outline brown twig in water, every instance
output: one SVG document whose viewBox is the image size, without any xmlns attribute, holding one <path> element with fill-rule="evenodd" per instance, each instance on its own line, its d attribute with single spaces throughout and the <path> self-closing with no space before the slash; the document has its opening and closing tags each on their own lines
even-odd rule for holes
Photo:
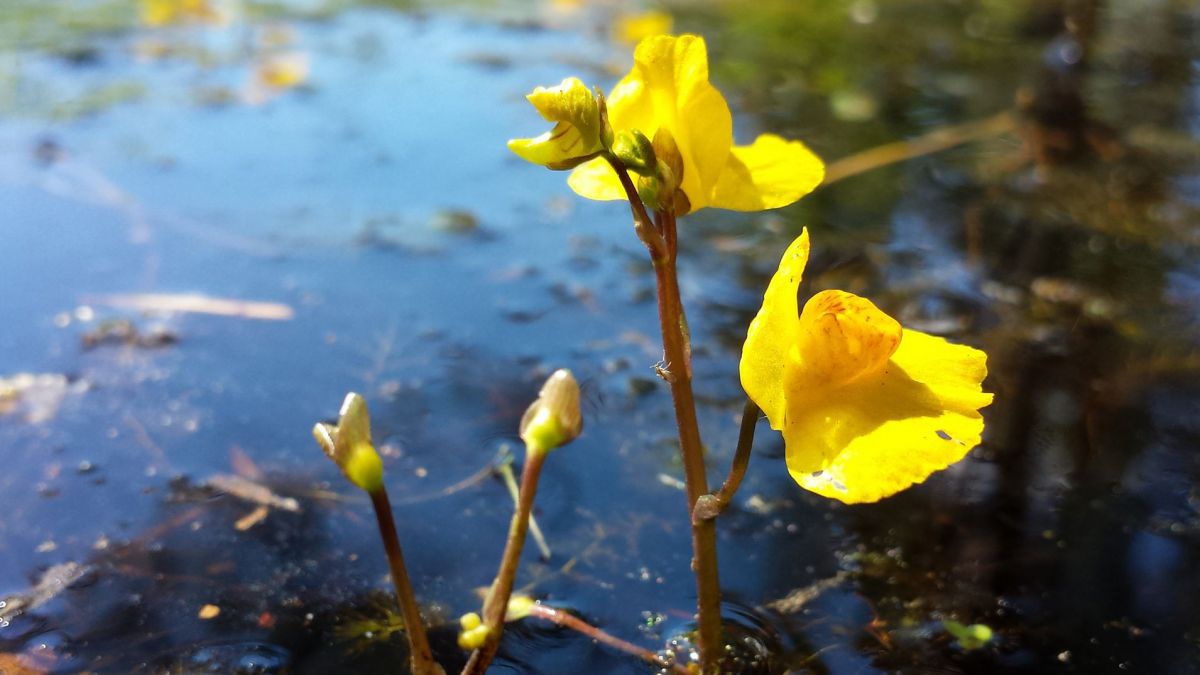
<svg viewBox="0 0 1200 675">
<path fill-rule="evenodd" d="M 565 611 L 542 604 L 536 602 L 530 611 L 530 616 L 542 619 L 570 629 L 580 633 L 597 642 L 637 657 L 653 665 L 660 667 L 668 667 L 674 672 L 685 675 L 691 671 L 680 664 L 673 663 L 668 665 L 655 653 L 612 635 L 600 629 Z"/>
<path fill-rule="evenodd" d="M 893 164 L 942 151 L 975 140 L 1007 133 L 1016 130 L 1016 117 L 1012 111 L 1005 111 L 990 117 L 957 125 L 941 127 L 916 138 L 884 144 L 837 160 L 827 165 L 823 187 L 856 175 Z"/>
</svg>

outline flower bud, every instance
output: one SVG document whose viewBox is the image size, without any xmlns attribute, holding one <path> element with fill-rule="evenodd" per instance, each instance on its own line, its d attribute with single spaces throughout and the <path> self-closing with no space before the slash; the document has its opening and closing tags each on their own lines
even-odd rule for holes
<svg viewBox="0 0 1200 675">
<path fill-rule="evenodd" d="M 652 142 L 640 131 L 635 129 L 618 132 L 612 144 L 612 152 L 628 169 L 644 176 L 652 176 L 657 169 L 658 164 Z"/>
<path fill-rule="evenodd" d="M 676 141 L 668 128 L 662 127 L 656 131 L 653 141 L 653 147 L 656 157 L 660 162 L 658 173 L 664 184 L 664 194 L 671 194 L 682 185 L 682 181 L 684 177 L 684 162 Z"/>
<path fill-rule="evenodd" d="M 351 392 L 346 396 L 340 412 L 338 424 L 317 423 L 313 429 L 313 435 L 327 456 L 334 461 L 351 482 L 368 493 L 373 493 L 383 488 L 382 471 L 382 461 L 371 442 L 368 411 L 364 399 L 356 393 Z"/>
<path fill-rule="evenodd" d="M 582 430 L 582 418 L 580 408 L 580 393 L 578 384 L 569 370 L 559 369 L 551 375 L 541 389 L 538 399 L 529 406 L 520 423 L 520 435 L 530 451 L 547 452 L 570 442 L 576 438 Z"/>
<path fill-rule="evenodd" d="M 458 637 L 458 643 L 461 648 L 465 650 L 472 650 L 477 649 L 483 645 L 486 640 L 489 631 L 487 626 L 482 624 L 482 620 L 478 614 L 474 612 L 470 612 L 461 616 L 460 621 L 461 630 Z"/>
<path fill-rule="evenodd" d="M 529 616 L 536 602 L 533 598 L 523 595 L 515 595 L 510 598 L 506 609 L 505 620 L 507 622 L 517 621 Z"/>
</svg>

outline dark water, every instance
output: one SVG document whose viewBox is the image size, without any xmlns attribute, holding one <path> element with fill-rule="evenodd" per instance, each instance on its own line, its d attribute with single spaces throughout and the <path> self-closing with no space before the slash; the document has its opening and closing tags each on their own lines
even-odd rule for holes
<svg viewBox="0 0 1200 675">
<path fill-rule="evenodd" d="M 622 638 L 656 651 L 686 626 L 695 602 L 669 399 L 650 368 L 660 356 L 651 274 L 621 205 L 585 202 L 570 194 L 563 177 L 519 162 L 503 141 L 541 130 L 522 94 L 572 73 L 608 87 L 629 64 L 629 47 L 610 39 L 609 25 L 638 7 L 610 4 L 420 6 L 343 2 L 248 3 L 225 25 L 139 26 L 132 2 L 7 0 L 0 9 L 0 376 L 47 374 L 0 422 L 0 598 L 22 597 L 54 565 L 78 563 L 70 588 L 0 625 L 0 662 L 53 671 L 250 672 L 396 671 L 405 663 L 401 637 L 387 628 L 386 567 L 367 504 L 320 454 L 308 431 L 354 389 L 368 397 L 416 590 L 436 622 L 434 648 L 448 667 L 460 662 L 452 625 L 494 574 L 511 505 L 498 480 L 466 481 L 491 462 L 549 369 L 570 366 L 585 383 L 587 433 L 548 462 L 536 513 L 555 555 L 545 563 L 528 554 L 517 584 Z M 828 160 L 941 130 L 966 142 L 834 182 L 791 208 L 752 216 L 705 211 L 682 222 L 681 283 L 694 339 L 696 384 L 713 481 L 726 471 L 742 400 L 735 373 L 741 338 L 781 251 L 804 224 L 815 240 L 808 290 L 837 287 L 868 295 L 908 325 L 986 349 L 991 370 L 985 442 L 967 461 L 880 505 L 845 507 L 803 492 L 787 477 L 779 437 L 761 424 L 748 480 L 719 527 L 723 589 L 744 634 L 770 648 L 775 667 L 800 672 L 1200 672 L 1200 229 L 1200 13 L 1188 2 L 774 2 L 671 5 L 676 29 L 707 36 L 715 81 L 734 107 L 739 140 L 763 129 L 803 139 Z M 553 625 L 527 620 L 509 629 L 495 672 L 649 672 L 651 668 Z M 185 292 L 286 305 L 291 318 L 271 321 L 191 312 L 143 313 L 110 296 Z M 238 530 L 255 505 L 204 484 L 239 472 L 300 503 Z M 309 68 L 303 85 L 278 91 L 252 83 L 257 63 L 299 55 Z M 990 625 L 996 639 L 968 652 L 942 629 L 943 619 Z M 824 589 L 801 607 L 761 609 L 813 583 Z"/>
</svg>

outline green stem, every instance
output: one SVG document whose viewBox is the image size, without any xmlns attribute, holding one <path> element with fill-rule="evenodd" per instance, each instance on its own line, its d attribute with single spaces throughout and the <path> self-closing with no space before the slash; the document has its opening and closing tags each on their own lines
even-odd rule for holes
<svg viewBox="0 0 1200 675">
<path fill-rule="evenodd" d="M 389 563 L 390 573 L 405 625 L 405 631 L 410 647 L 410 667 L 414 675 L 443 675 L 444 671 L 433 658 L 423 623 L 407 571 L 399 541 L 386 488 L 381 488 L 370 495 L 375 512 L 380 533 Z"/>
<path fill-rule="evenodd" d="M 517 510 L 512 519 L 509 533 L 499 570 L 485 601 L 483 609 L 483 621 L 489 630 L 484 645 L 473 652 L 461 675 L 479 675 L 484 672 L 498 650 L 506 613 L 528 528 L 541 471 L 547 452 L 527 446 L 525 463 L 523 468 Z"/>
<path fill-rule="evenodd" d="M 513 502 L 515 509 L 520 507 L 520 491 L 511 466 L 512 462 L 512 456 L 505 445 L 505 459 L 498 464 L 496 471 L 500 474 Z M 529 533 L 533 538 L 543 560 L 550 560 L 552 554 L 535 518 L 531 513 L 529 517 Z"/>
<path fill-rule="evenodd" d="M 701 497 L 693 511 L 693 520 L 710 520 L 716 518 L 729 504 L 739 488 L 746 472 L 751 453 L 755 430 L 760 410 L 753 400 L 747 399 L 742 416 L 738 442 L 729 475 L 717 492 Z"/>
</svg>

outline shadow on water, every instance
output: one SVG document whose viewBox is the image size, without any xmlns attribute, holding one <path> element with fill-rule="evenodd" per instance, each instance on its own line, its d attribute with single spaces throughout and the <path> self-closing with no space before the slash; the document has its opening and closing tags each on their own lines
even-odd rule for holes
<svg viewBox="0 0 1200 675">
<path fill-rule="evenodd" d="M 217 3 L 224 13 L 146 27 L 128 2 L 12 3 L 0 9 L 0 237 L 7 253 L 0 269 L 0 378 L 22 395 L 1 399 L 0 671 L 326 672 L 391 670 L 405 660 L 368 503 L 348 490 L 307 434 L 353 388 L 368 397 L 415 586 L 433 624 L 434 649 L 449 669 L 461 663 L 453 624 L 492 577 L 510 512 L 507 492 L 486 470 L 549 370 L 568 365 L 585 381 L 587 433 L 548 463 L 536 515 L 554 553 L 547 562 L 527 555 L 517 586 L 639 647 L 686 656 L 694 592 L 669 401 L 650 368 L 660 357 L 649 270 L 620 205 L 575 201 L 558 175 L 520 164 L 502 142 L 538 129 L 520 94 L 575 73 L 607 86 L 627 66 L 628 48 L 610 40 L 611 24 L 639 8 L 621 3 Z M 880 505 L 845 507 L 799 491 L 784 469 L 782 440 L 762 424 L 746 484 L 718 528 L 727 615 L 748 672 L 1200 672 L 1200 454 L 1200 268 L 1195 224 L 1200 213 L 1200 14 L 1186 2 L 765 2 L 668 3 L 677 29 L 706 35 L 715 79 L 734 107 L 739 141 L 761 130 L 804 139 L 826 159 L 848 158 L 837 180 L 791 208 L 752 216 L 704 211 L 685 220 L 680 280 L 691 321 L 700 411 L 714 477 L 727 465 L 736 436 L 738 349 L 781 250 L 807 224 L 815 245 L 803 293 L 837 287 L 869 296 L 906 325 L 986 349 L 993 392 L 984 443 L 967 461 Z M 526 618 L 508 632 L 493 672 L 654 672 L 654 668 L 552 623 Z M 943 620 L 990 626 L 996 638 L 975 650 L 945 630 Z M 128 300 L 156 295 L 158 312 Z M 187 293 L 209 302 L 180 308 Z"/>
</svg>

